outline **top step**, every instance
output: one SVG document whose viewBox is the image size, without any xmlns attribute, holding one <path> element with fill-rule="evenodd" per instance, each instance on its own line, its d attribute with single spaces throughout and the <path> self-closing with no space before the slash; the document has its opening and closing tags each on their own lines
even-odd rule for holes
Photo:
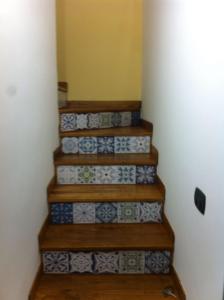
<svg viewBox="0 0 224 300">
<path fill-rule="evenodd" d="M 106 112 L 135 111 L 139 111 L 141 108 L 141 101 L 68 101 L 66 106 L 62 108 L 58 109 L 60 113 L 87 113 L 102 112 Z"/>
</svg>

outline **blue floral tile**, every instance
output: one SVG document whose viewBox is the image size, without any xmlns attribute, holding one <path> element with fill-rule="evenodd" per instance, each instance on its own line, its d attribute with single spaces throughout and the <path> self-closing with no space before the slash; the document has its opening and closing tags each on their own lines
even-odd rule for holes
<svg viewBox="0 0 224 300">
<path fill-rule="evenodd" d="M 143 223 L 149 223 L 151 222 L 156 223 L 161 223 L 162 221 L 162 210 L 163 206 L 162 203 L 158 202 L 141 202 L 140 205 L 140 222 Z"/>
<path fill-rule="evenodd" d="M 72 113 L 64 113 L 66 114 L 61 114 L 60 120 L 61 130 L 62 132 L 71 131 L 75 130 L 76 128 L 76 114 Z"/>
<path fill-rule="evenodd" d="M 136 202 L 120 202 L 122 203 L 118 203 L 118 223 L 140 223 L 140 203 Z"/>
<path fill-rule="evenodd" d="M 95 204 L 93 203 L 74 203 L 73 206 L 73 223 L 76 224 L 94 224 L 95 222 Z"/>
<path fill-rule="evenodd" d="M 64 274 L 69 273 L 69 254 L 66 252 L 55 251 L 51 251 L 49 252 L 45 252 L 42 254 L 44 270 L 45 273 Z"/>
<path fill-rule="evenodd" d="M 54 203 L 56 204 L 51 204 L 50 208 L 51 218 L 51 222 L 54 224 L 72 224 L 73 222 L 73 205 L 69 203 Z"/>
<path fill-rule="evenodd" d="M 96 166 L 96 183 L 99 184 L 116 184 L 118 181 L 118 170 L 117 166 Z"/>
<path fill-rule="evenodd" d="M 131 121 L 132 125 L 133 126 L 139 126 L 141 122 L 140 113 L 140 111 L 135 111 L 137 112 L 132 112 L 132 123 Z"/>
<path fill-rule="evenodd" d="M 100 113 L 91 113 L 89 114 L 88 115 L 88 128 L 90 129 L 99 128 L 100 126 Z"/>
<path fill-rule="evenodd" d="M 171 253 L 168 251 L 147 251 L 145 255 L 145 273 L 152 274 L 167 274 L 170 272 L 171 260 Z"/>
<path fill-rule="evenodd" d="M 120 136 L 119 137 L 115 137 L 114 143 L 115 147 L 115 153 L 129 153 L 131 150 L 131 141 L 130 137 Z"/>
<path fill-rule="evenodd" d="M 155 181 L 156 171 L 156 167 L 154 166 L 150 166 L 144 165 L 146 166 L 137 166 L 136 169 L 136 183 L 139 184 L 153 184 Z"/>
<path fill-rule="evenodd" d="M 136 166 L 132 166 L 133 165 L 129 166 L 119 166 L 117 167 L 118 171 L 118 183 L 123 184 L 135 184 L 136 182 Z"/>
<path fill-rule="evenodd" d="M 62 152 L 66 154 L 75 154 L 79 152 L 79 143 L 78 138 L 73 137 L 71 138 L 67 137 L 62 139 Z"/>
<path fill-rule="evenodd" d="M 130 152 L 133 153 L 150 153 L 150 140 L 151 142 L 150 136 L 146 136 L 142 137 L 130 137 Z"/>
<path fill-rule="evenodd" d="M 70 273 L 93 273 L 93 256 L 92 252 L 80 252 L 76 253 L 70 253 Z"/>
<path fill-rule="evenodd" d="M 77 172 L 76 167 L 72 166 L 58 166 L 57 169 L 57 183 L 60 184 L 73 184 L 77 183 Z"/>
<path fill-rule="evenodd" d="M 113 154 L 114 152 L 114 137 L 98 137 L 97 139 L 98 153 L 105 154 Z"/>
<path fill-rule="evenodd" d="M 116 112 L 112 114 L 112 120 L 111 120 L 113 127 L 117 127 L 121 126 L 122 117 L 122 113 L 118 112 Z"/>
<path fill-rule="evenodd" d="M 96 252 L 94 255 L 94 273 L 101 274 L 110 273 L 108 274 L 118 273 L 119 271 L 119 253 L 117 252 Z"/>
<path fill-rule="evenodd" d="M 97 152 L 97 138 L 95 137 L 83 137 L 79 138 L 79 153 L 82 154 L 96 154 Z"/>
<path fill-rule="evenodd" d="M 105 113 L 101 113 L 100 116 L 100 128 L 109 128 L 113 127 L 112 122 L 112 114 L 111 112 L 107 112 Z"/>
<path fill-rule="evenodd" d="M 96 204 L 96 223 L 116 223 L 117 221 L 117 203 L 113 203 L 107 202 L 109 203 L 100 203 Z"/>
<path fill-rule="evenodd" d="M 88 127 L 88 115 L 86 114 L 77 114 L 77 121 L 76 125 L 77 129 L 87 129 Z"/>
<path fill-rule="evenodd" d="M 121 115 L 122 115 L 121 122 L 121 126 L 124 127 L 131 126 L 132 118 L 132 113 L 130 112 L 122 112 Z"/>
<path fill-rule="evenodd" d="M 124 274 L 142 274 L 144 273 L 145 259 L 144 255 L 144 251 L 122 251 L 118 254 L 120 254 L 120 258 L 119 273 Z"/>
<path fill-rule="evenodd" d="M 81 167 L 77 167 L 77 174 L 78 172 L 77 182 L 75 183 L 82 184 L 92 184 L 96 183 L 96 168 L 91 166 L 79 166 Z"/>
</svg>

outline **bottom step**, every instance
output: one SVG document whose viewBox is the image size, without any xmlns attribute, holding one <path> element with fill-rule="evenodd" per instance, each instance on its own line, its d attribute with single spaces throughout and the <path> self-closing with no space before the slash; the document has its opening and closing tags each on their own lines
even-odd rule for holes
<svg viewBox="0 0 224 300">
<path fill-rule="evenodd" d="M 169 299 L 186 300 L 185 296 L 180 284 L 174 272 L 172 275 L 112 275 L 100 275 L 96 276 L 86 275 L 63 275 L 61 276 L 41 274 L 40 275 L 35 283 L 30 295 L 30 300 L 158 300 Z M 169 290 L 177 297 L 167 296 L 163 293 L 165 289 Z"/>
</svg>

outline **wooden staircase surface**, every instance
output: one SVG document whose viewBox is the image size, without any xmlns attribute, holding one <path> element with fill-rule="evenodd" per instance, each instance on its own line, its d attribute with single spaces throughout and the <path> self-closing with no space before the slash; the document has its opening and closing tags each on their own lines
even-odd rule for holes
<svg viewBox="0 0 224 300">
<path fill-rule="evenodd" d="M 175 299 L 172 297 L 165 298 L 162 293 L 163 289 L 169 287 L 173 287 L 177 300 L 185 300 L 185 297 L 177 280 L 173 274 L 171 275 L 99 275 L 95 276 L 91 275 L 60 275 L 60 276 L 41 274 L 35 292 L 30 296 L 30 300 L 154 300 Z"/>
<path fill-rule="evenodd" d="M 142 126 L 137 126 L 135 127 L 122 127 L 116 128 L 96 129 L 90 129 L 82 130 L 67 132 L 60 132 L 60 137 L 85 137 L 85 136 L 89 137 L 94 136 L 92 137 L 109 136 L 152 136 L 152 128 L 146 128 Z"/>
<path fill-rule="evenodd" d="M 99 155 L 93 154 L 66 154 L 60 153 L 56 155 L 55 160 L 55 165 L 157 165 L 158 161 L 158 154 L 157 150 L 153 147 L 152 148 L 151 153 L 143 154 L 97 154 Z"/>
<path fill-rule="evenodd" d="M 48 192 L 48 203 L 65 202 L 84 202 L 88 201 L 93 202 L 103 202 L 108 201 L 115 202 L 130 201 L 128 202 L 137 201 L 164 201 L 165 195 L 165 189 L 161 181 L 157 177 L 157 183 L 150 185 L 84 185 L 58 185 L 53 182 L 49 185 Z"/>
<path fill-rule="evenodd" d="M 171 230 L 166 223 L 161 224 L 137 224 L 94 224 L 58 225 L 54 225 L 48 224 L 48 225 L 45 231 L 40 237 L 40 250 L 43 251 L 66 250 L 85 251 L 94 250 L 144 250 L 144 249 L 161 250 L 165 249 L 169 250 L 173 250 L 174 239 Z"/>
</svg>

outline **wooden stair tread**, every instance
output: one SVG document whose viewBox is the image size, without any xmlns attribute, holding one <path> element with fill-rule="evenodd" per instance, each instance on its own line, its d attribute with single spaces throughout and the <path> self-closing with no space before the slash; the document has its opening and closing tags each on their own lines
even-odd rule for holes
<svg viewBox="0 0 224 300">
<path fill-rule="evenodd" d="M 48 192 L 48 200 L 50 203 L 63 202 L 84 202 L 88 201 L 93 202 L 100 202 L 111 201 L 115 202 L 130 201 L 164 201 L 165 195 L 165 189 L 161 181 L 158 178 L 156 183 L 151 185 L 63 185 L 53 184 L 49 187 Z"/>
<path fill-rule="evenodd" d="M 66 107 L 60 108 L 59 111 L 61 113 L 71 112 L 80 113 L 102 112 L 109 112 L 130 111 L 139 111 L 141 107 L 141 101 L 68 101 Z"/>
<path fill-rule="evenodd" d="M 158 154 L 157 150 L 153 147 L 151 153 L 143 154 L 88 154 L 73 154 L 75 155 L 69 154 L 70 155 L 61 153 L 56 156 L 55 161 L 55 165 L 157 165 L 158 161 Z"/>
<path fill-rule="evenodd" d="M 94 250 L 125 250 L 162 249 L 173 249 L 173 242 L 174 244 L 173 236 L 168 228 L 168 224 L 164 223 L 162 224 L 94 224 L 56 225 L 48 224 L 47 228 L 40 238 L 40 248 L 42 251 L 67 250 L 83 251 Z"/>
<path fill-rule="evenodd" d="M 185 298 L 173 275 L 99 275 L 95 276 L 91 275 L 60 275 L 60 276 L 41 274 L 36 284 L 36 288 L 29 300 L 43 300 L 47 299 L 58 300 L 66 300 L 70 299 L 85 300 L 163 300 L 165 299 L 162 293 L 163 288 L 174 287 L 174 291 L 177 296 L 176 300 L 185 300 Z"/>
<path fill-rule="evenodd" d="M 81 137 L 85 136 L 89 137 L 94 136 L 94 137 L 101 136 L 152 136 L 152 129 L 139 126 L 135 127 L 121 127 L 117 128 L 97 129 L 89 129 L 76 131 L 66 132 L 60 132 L 60 137 Z"/>
</svg>

